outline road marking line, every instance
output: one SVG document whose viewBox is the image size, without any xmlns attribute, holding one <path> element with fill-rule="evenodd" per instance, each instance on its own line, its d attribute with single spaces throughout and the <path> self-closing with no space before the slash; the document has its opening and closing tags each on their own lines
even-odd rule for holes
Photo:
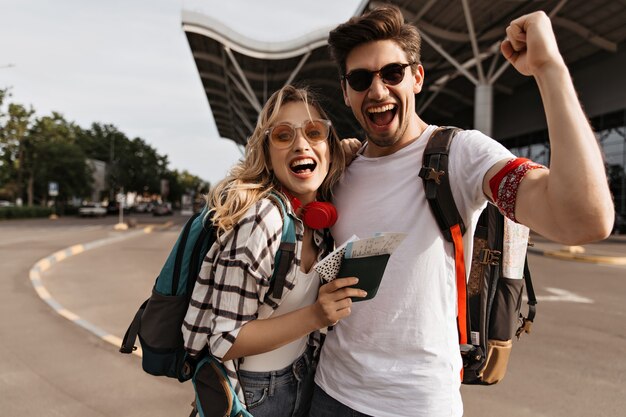
<svg viewBox="0 0 626 417">
<path fill-rule="evenodd" d="M 55 264 L 67 259 L 72 256 L 82 253 L 88 250 L 97 248 L 131 238 L 137 236 L 150 233 L 155 229 L 154 225 L 146 227 L 140 231 L 131 232 L 125 234 L 101 239 L 84 244 L 78 244 L 56 252 L 40 260 L 33 265 L 29 272 L 29 278 L 33 287 L 40 298 L 44 301 L 58 314 L 99 337 L 103 340 L 119 348 L 122 342 L 122 339 L 105 331 L 69 310 L 65 308 L 53 298 L 44 285 L 42 281 L 42 273 L 48 270 Z M 142 351 L 139 346 L 132 354 L 142 357 Z M 171 226 L 173 222 L 168 222 L 159 228 L 166 228 Z"/>
<path fill-rule="evenodd" d="M 40 287 L 35 287 L 35 289 L 40 298 L 46 301 L 52 298 L 49 292 L 42 286 L 38 286 Z"/>
<path fill-rule="evenodd" d="M 112 344 L 116 346 L 121 346 L 122 342 L 122 339 L 116 336 L 109 334 L 103 336 L 103 339 Z"/>
<path fill-rule="evenodd" d="M 553 295 L 542 295 L 536 296 L 537 301 L 546 302 L 569 302 L 576 303 L 593 304 L 594 300 L 574 293 L 570 291 L 563 289 L 548 287 L 546 287 L 545 290 Z M 523 299 L 524 301 L 528 301 L 527 297 L 524 294 Z"/>
<path fill-rule="evenodd" d="M 51 265 L 51 263 L 49 259 L 45 258 L 37 262 L 39 271 L 42 272 L 46 271 Z"/>
<path fill-rule="evenodd" d="M 70 255 L 75 255 L 81 253 L 85 250 L 84 246 L 81 244 L 77 244 L 77 245 L 72 246 L 67 250 L 72 254 Z"/>
<path fill-rule="evenodd" d="M 536 297 L 542 301 L 561 301 L 577 303 L 591 304 L 595 301 L 586 297 L 578 295 L 570 291 L 563 289 L 546 287 L 545 290 L 555 295 Z"/>
<path fill-rule="evenodd" d="M 528 248 L 528 252 L 536 254 L 563 260 L 567 260 L 584 262 L 597 264 L 612 265 L 619 265 L 621 266 L 626 265 L 626 257 L 620 256 L 585 255 L 587 254 L 572 253 L 563 251 L 547 250 L 532 248 Z"/>
<path fill-rule="evenodd" d="M 61 309 L 56 312 L 61 315 L 71 321 L 76 321 L 80 318 L 79 316 L 64 308 Z"/>
</svg>

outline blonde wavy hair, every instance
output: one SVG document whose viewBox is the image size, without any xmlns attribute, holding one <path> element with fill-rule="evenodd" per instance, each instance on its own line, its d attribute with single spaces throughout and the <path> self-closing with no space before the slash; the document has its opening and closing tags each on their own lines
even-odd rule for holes
<svg viewBox="0 0 626 417">
<path fill-rule="evenodd" d="M 238 162 L 230 171 L 227 177 L 220 182 L 209 194 L 207 203 L 213 210 L 209 214 L 220 235 L 233 228 L 247 211 L 252 206 L 275 190 L 280 190 L 281 185 L 270 168 L 269 142 L 266 133 L 267 129 L 274 124 L 283 105 L 294 102 L 301 102 L 315 109 L 323 119 L 329 119 L 318 101 L 309 89 L 287 85 L 271 95 L 260 113 L 255 129 L 247 142 L 244 159 Z M 332 196 L 332 189 L 342 175 L 345 165 L 343 152 L 336 132 L 332 126 L 328 140 L 330 152 L 329 172 L 318 190 L 318 201 L 330 201 Z"/>
</svg>

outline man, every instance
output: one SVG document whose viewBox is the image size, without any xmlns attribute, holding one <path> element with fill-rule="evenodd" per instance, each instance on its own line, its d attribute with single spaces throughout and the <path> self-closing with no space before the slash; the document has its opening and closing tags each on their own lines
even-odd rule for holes
<svg viewBox="0 0 626 417">
<path fill-rule="evenodd" d="M 368 137 L 335 191 L 335 201 L 340 217 L 332 231 L 338 243 L 353 235 L 368 237 L 377 232 L 406 232 L 408 236 L 390 258 L 378 295 L 371 300 L 351 305 L 352 313 L 328 334 L 319 364 L 311 416 L 461 416 L 460 373 L 462 367 L 456 322 L 456 292 L 453 247 L 443 238 L 425 198 L 421 179 L 418 175 L 426 142 L 435 128 L 415 113 L 415 95 L 421 92 L 425 74 L 420 62 L 420 38 L 416 28 L 405 24 L 398 8 L 388 6 L 372 10 L 339 26 L 328 36 L 331 53 L 341 69 L 344 99 Z M 454 199 L 469 228 L 464 237 L 466 253 L 471 253 L 471 240 L 478 216 L 488 200 L 494 202 L 504 214 L 550 239 L 568 244 L 579 244 L 607 237 L 610 231 L 614 213 L 599 147 L 578 101 L 568 70 L 559 52 L 549 19 L 542 11 L 515 19 L 506 30 L 507 37 L 500 49 L 519 73 L 536 78 L 543 101 L 549 130 L 551 150 L 550 170 L 531 162 L 523 162 L 520 169 L 511 169 L 520 162 L 497 142 L 476 131 L 459 132 L 450 149 L 449 173 Z M 491 178 L 499 180 L 490 187 Z"/>
</svg>

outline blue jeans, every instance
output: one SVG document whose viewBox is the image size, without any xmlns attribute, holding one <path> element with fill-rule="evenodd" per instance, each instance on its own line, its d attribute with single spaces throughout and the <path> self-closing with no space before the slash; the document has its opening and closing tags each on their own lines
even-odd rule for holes
<svg viewBox="0 0 626 417">
<path fill-rule="evenodd" d="M 314 383 L 313 381 L 316 364 L 311 353 L 307 351 L 291 365 L 277 371 L 263 372 L 255 372 L 239 370 L 238 374 L 245 396 L 248 411 L 255 417 L 307 417 L 309 411 Z"/>
<path fill-rule="evenodd" d="M 369 415 L 356 411 L 334 399 L 320 388 L 319 386 L 315 384 L 309 417 L 371 417 Z"/>
</svg>

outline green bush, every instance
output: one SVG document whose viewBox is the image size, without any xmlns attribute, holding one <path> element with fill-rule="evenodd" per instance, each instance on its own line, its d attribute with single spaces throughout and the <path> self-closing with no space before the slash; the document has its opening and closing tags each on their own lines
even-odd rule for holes
<svg viewBox="0 0 626 417">
<path fill-rule="evenodd" d="M 0 207 L 0 220 L 11 219 L 30 218 L 34 218 L 47 217 L 52 213 L 52 209 L 44 207 L 34 206 L 19 207 L 15 206 L 16 207 Z"/>
</svg>

